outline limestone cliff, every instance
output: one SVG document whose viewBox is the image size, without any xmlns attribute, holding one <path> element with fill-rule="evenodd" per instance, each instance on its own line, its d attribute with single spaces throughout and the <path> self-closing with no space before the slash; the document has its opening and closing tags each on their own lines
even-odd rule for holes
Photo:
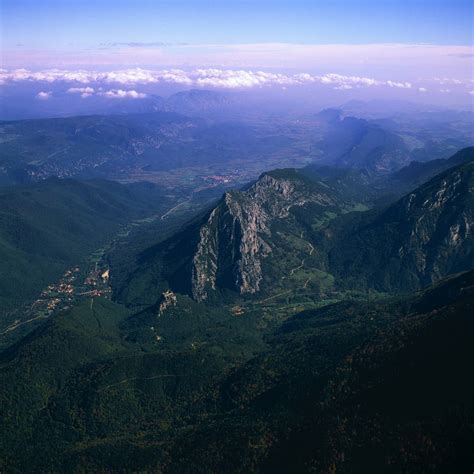
<svg viewBox="0 0 474 474">
<path fill-rule="evenodd" d="M 201 227 L 199 239 L 192 266 L 192 294 L 195 300 L 201 301 L 206 299 L 209 291 L 219 286 L 229 288 L 242 294 L 259 292 L 262 276 L 262 259 L 272 252 L 271 237 L 271 224 L 273 220 L 286 218 L 291 208 L 313 202 L 324 205 L 332 204 L 332 199 L 329 194 L 312 187 L 295 173 L 288 177 L 277 173 L 264 175 L 246 191 L 235 191 L 227 192 L 217 207 L 210 213 L 206 223 Z"/>
</svg>

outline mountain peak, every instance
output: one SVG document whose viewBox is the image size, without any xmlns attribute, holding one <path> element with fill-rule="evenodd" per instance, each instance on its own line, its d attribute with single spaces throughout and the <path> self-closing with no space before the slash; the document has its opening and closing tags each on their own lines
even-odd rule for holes
<svg viewBox="0 0 474 474">
<path fill-rule="evenodd" d="M 352 275 L 347 284 L 360 284 L 364 281 L 373 283 L 377 289 L 385 291 L 408 291 L 432 283 L 449 274 L 471 269 L 474 264 L 473 226 L 474 218 L 474 162 L 470 161 L 445 171 L 400 199 L 374 218 L 363 221 L 355 231 L 351 230 L 344 235 L 341 242 L 335 245 L 332 255 L 333 268 L 344 268 L 343 273 Z M 360 252 L 354 255 L 354 247 L 360 247 Z"/>
<path fill-rule="evenodd" d="M 209 215 L 207 220 L 199 231 L 199 239 L 192 266 L 192 295 L 197 301 L 206 300 L 209 291 L 221 287 L 228 288 L 242 294 L 252 294 L 259 291 L 262 278 L 262 262 L 272 251 L 272 226 L 275 221 L 286 219 L 292 208 L 301 207 L 309 203 L 325 206 L 335 205 L 335 197 L 321 183 L 312 182 L 294 170 L 278 170 L 262 174 L 258 180 L 245 191 L 230 191 L 226 193 L 220 203 Z"/>
</svg>

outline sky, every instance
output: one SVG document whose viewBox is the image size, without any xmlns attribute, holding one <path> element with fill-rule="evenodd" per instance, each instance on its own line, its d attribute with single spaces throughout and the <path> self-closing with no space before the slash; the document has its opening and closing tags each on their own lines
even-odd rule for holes
<svg viewBox="0 0 474 474">
<path fill-rule="evenodd" d="M 393 43 L 418 43 L 468 45 L 472 43 L 472 2 L 464 0 L 382 0 L 374 1 L 362 0 L 300 1 L 261 0 L 243 1 L 228 0 L 212 1 L 190 0 L 186 1 L 134 0 L 2 0 L 3 40 L 5 48 L 14 48 L 18 45 L 43 49 L 95 47 L 109 43 L 161 43 L 220 44 L 265 43 L 342 44 Z"/>
<path fill-rule="evenodd" d="M 47 76 L 33 75 L 56 68 L 64 72 L 50 81 L 68 80 L 77 84 L 77 71 L 93 71 L 95 83 L 100 73 L 109 73 L 108 80 L 112 85 L 111 74 L 139 68 L 153 74 L 155 82 L 173 82 L 187 86 L 232 88 L 261 87 L 266 85 L 291 86 L 299 83 L 328 84 L 340 90 L 372 86 L 416 90 L 421 94 L 436 91 L 437 95 L 455 93 L 473 97 L 473 1 L 459 0 L 331 0 L 261 0 L 243 1 L 176 0 L 172 1 L 148 0 L 0 0 L 1 36 L 1 64 L 0 85 L 23 81 L 41 81 Z M 148 77 L 143 83 L 138 80 L 115 83 L 116 88 L 151 82 Z M 281 74 L 290 79 L 266 78 L 254 76 L 259 73 Z M 136 80 L 146 75 L 134 72 Z M 356 79 L 335 80 L 336 76 Z M 304 81 L 302 73 L 311 76 Z"/>
</svg>

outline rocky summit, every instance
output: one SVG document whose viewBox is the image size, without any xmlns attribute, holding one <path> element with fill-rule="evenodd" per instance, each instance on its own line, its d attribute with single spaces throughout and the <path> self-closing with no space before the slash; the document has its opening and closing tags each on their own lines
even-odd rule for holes
<svg viewBox="0 0 474 474">
<path fill-rule="evenodd" d="M 234 191 L 226 193 L 220 203 L 210 214 L 207 221 L 200 229 L 197 249 L 193 258 L 192 293 L 196 300 L 201 301 L 207 298 L 208 291 L 213 290 L 221 283 L 242 294 L 259 292 L 262 277 L 262 260 L 272 252 L 272 221 L 287 218 L 291 209 L 295 207 L 300 207 L 310 202 L 325 206 L 335 205 L 334 199 L 329 192 L 319 189 L 295 173 L 287 176 L 281 173 L 265 174 L 246 191 Z"/>
</svg>

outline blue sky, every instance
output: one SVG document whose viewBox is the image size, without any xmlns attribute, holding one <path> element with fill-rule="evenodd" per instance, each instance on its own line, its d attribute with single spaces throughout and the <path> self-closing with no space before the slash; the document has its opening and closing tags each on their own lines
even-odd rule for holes
<svg viewBox="0 0 474 474">
<path fill-rule="evenodd" d="M 272 1 L 268 0 L 238 1 L 227 0 L 215 1 L 190 0 L 186 1 L 102 0 L 91 1 L 87 0 L 2 0 L 2 40 L 4 49 L 29 48 L 62 49 L 93 48 L 105 43 L 177 43 L 210 44 L 261 43 L 266 42 L 315 44 L 418 43 L 472 45 L 472 2 L 464 0 L 425 0 L 369 1 L 365 0 L 301 1 Z"/>
</svg>

